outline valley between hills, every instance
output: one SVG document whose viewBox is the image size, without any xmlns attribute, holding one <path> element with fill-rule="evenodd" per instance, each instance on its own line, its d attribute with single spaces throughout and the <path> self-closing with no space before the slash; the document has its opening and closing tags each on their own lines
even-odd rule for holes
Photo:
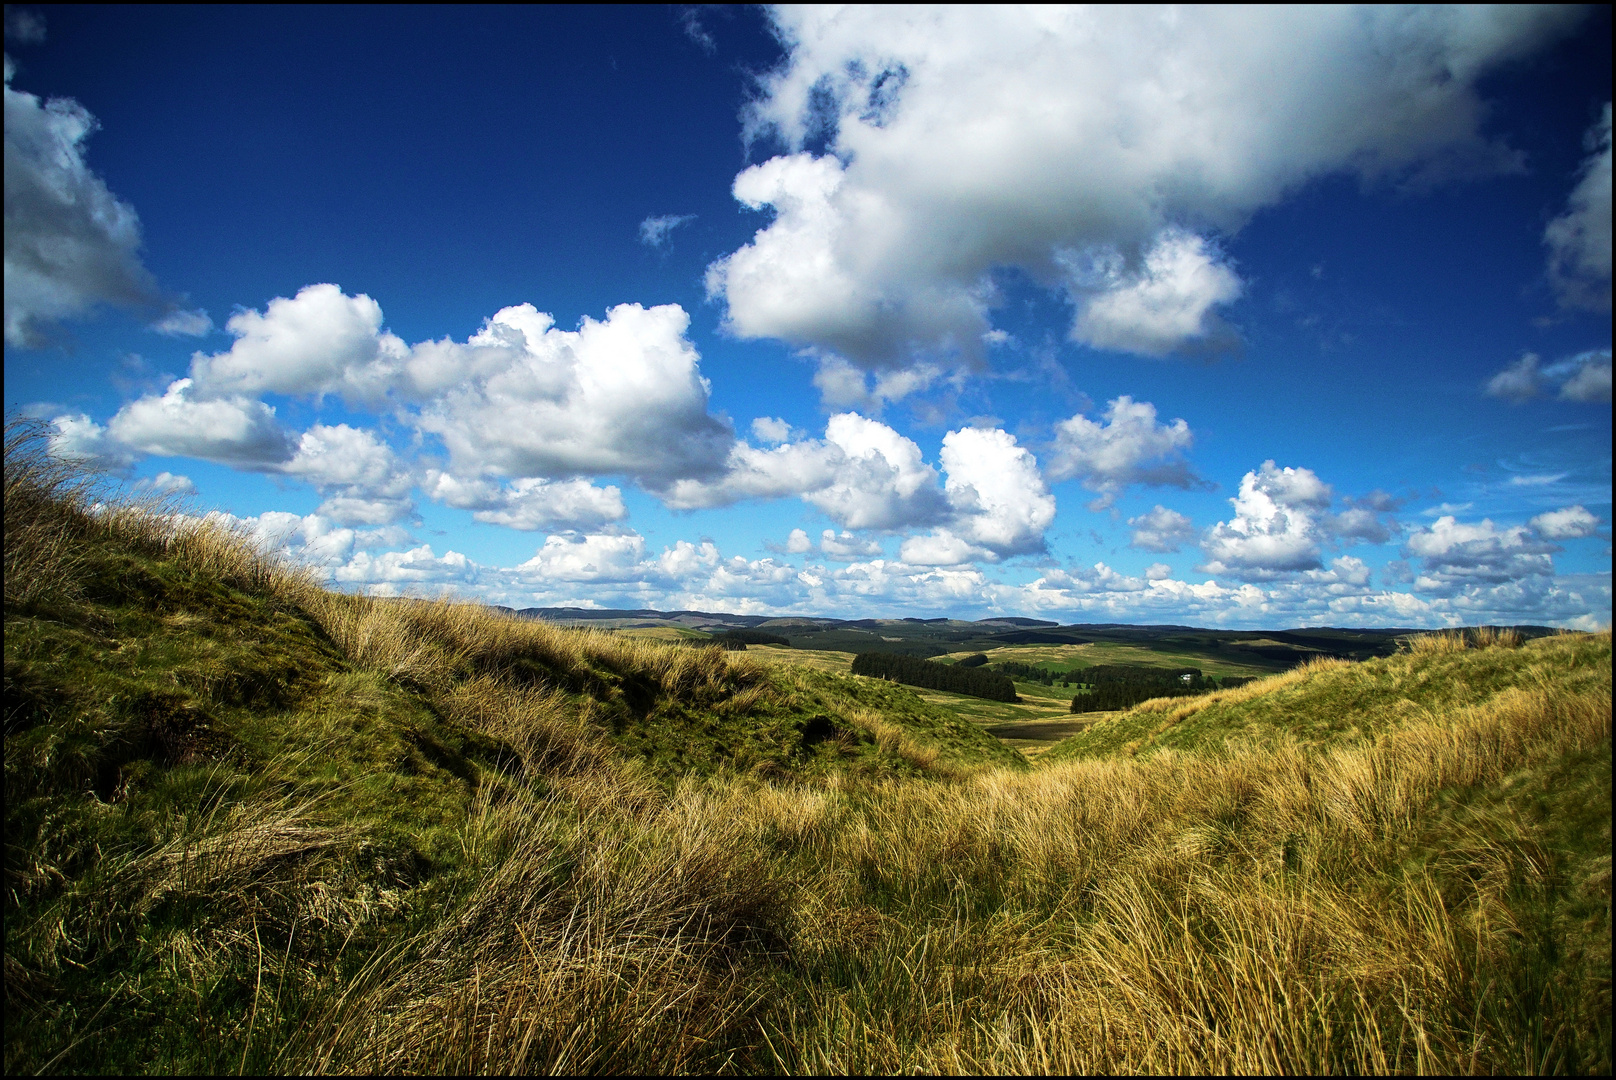
<svg viewBox="0 0 1616 1080">
<path fill-rule="evenodd" d="M 1065 1073 L 1610 1072 L 1611 635 L 1521 627 L 1438 632 L 1297 629 L 1254 634 L 1171 627 L 1061 626 L 1033 621 L 761 620 L 688 614 L 533 612 L 340 594 L 214 524 L 115 499 L 28 439 L 7 440 L 5 471 L 5 1061 L 7 1072 Z M 871 650 L 1011 681 L 1018 701 L 996 701 L 848 673 L 854 656 Z M 1180 688 L 1119 710 L 1069 711 L 1104 670 Z M 737 630 L 783 639 L 746 644 Z"/>
</svg>

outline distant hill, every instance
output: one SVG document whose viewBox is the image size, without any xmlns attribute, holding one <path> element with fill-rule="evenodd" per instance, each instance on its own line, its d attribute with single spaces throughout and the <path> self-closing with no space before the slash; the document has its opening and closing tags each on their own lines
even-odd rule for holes
<svg viewBox="0 0 1616 1080">
<path fill-rule="evenodd" d="M 973 621 L 944 618 L 878 618 L 842 619 L 810 615 L 768 616 L 686 610 L 664 612 L 651 609 L 593 609 L 573 607 L 535 607 L 509 611 L 517 616 L 565 625 L 607 628 L 641 628 L 675 626 L 713 632 L 735 629 L 762 629 L 788 638 L 796 648 L 862 653 L 873 649 L 923 657 L 1017 645 L 1080 645 L 1094 643 L 1129 645 L 1167 653 L 1189 653 L 1279 672 L 1316 657 L 1363 660 L 1394 655 L 1402 638 L 1425 631 L 1409 628 L 1376 629 L 1321 627 L 1263 630 L 1222 630 L 1174 624 L 1142 625 L 1107 623 L 1061 625 L 1053 621 L 1019 617 L 995 617 Z M 1552 628 L 1537 626 L 1510 627 L 1528 640 L 1553 633 Z"/>
</svg>

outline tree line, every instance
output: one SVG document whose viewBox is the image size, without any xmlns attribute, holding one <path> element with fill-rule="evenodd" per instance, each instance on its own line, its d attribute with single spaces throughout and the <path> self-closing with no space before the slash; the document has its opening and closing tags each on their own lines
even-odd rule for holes
<svg viewBox="0 0 1616 1080">
<path fill-rule="evenodd" d="M 731 629 L 704 639 L 690 639 L 690 644 L 700 647 L 715 645 L 730 651 L 744 651 L 749 644 L 760 645 L 779 645 L 790 647 L 791 643 L 786 637 L 764 631 L 749 629 Z"/>
<path fill-rule="evenodd" d="M 851 669 L 853 674 L 883 678 L 913 686 L 946 691 L 1003 702 L 1019 702 L 1012 680 L 1008 677 L 982 668 L 940 664 L 915 657 L 883 652 L 865 652 L 855 656 Z"/>
<path fill-rule="evenodd" d="M 1087 692 L 1074 696 L 1069 710 L 1074 713 L 1128 709 L 1151 698 L 1195 695 L 1216 689 L 1240 686 L 1252 681 L 1250 677 L 1227 676 L 1220 680 L 1192 667 L 1169 669 L 1113 665 L 1096 665 L 1070 673 Z"/>
<path fill-rule="evenodd" d="M 1057 680 L 1068 680 L 1074 672 L 1052 672 L 1036 665 L 1012 661 L 1007 661 L 993 665 L 994 669 L 1012 678 L 1027 682 L 1039 683 L 1045 686 L 1053 686 Z"/>
</svg>

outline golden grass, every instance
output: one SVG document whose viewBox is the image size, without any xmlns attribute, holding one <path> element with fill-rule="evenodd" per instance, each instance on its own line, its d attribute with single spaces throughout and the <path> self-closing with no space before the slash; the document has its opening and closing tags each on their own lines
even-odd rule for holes
<svg viewBox="0 0 1616 1080">
<path fill-rule="evenodd" d="M 770 913 L 780 906 L 783 888 L 741 821 L 716 813 L 704 793 L 691 790 L 625 818 L 621 802 L 602 798 L 575 818 L 564 804 L 523 800 L 481 803 L 466 832 L 480 838 L 483 876 L 473 901 L 399 952 L 379 958 L 349 986 L 341 1000 L 286 1051 L 287 1066 L 298 1071 L 481 1072 L 684 1071 L 701 1048 L 757 1002 L 733 964 L 739 948 L 769 934 Z M 557 877 L 560 863 L 571 863 L 568 876 Z"/>
<path fill-rule="evenodd" d="M 82 462 L 65 461 L 49 453 L 49 423 L 18 417 L 6 422 L 4 455 L 5 602 L 8 608 L 77 599 L 86 543 L 106 540 L 135 551 L 171 559 L 191 572 L 245 590 L 270 592 L 301 600 L 320 592 L 312 571 L 260 550 L 242 529 L 227 525 L 217 514 L 200 518 L 180 512 L 172 498 L 105 493 L 106 480 Z"/>
<path fill-rule="evenodd" d="M 1162 753 L 1151 759 L 1072 762 L 1028 774 L 994 773 L 960 787 L 893 786 L 873 797 L 817 810 L 840 827 L 820 832 L 809 862 L 824 868 L 814 891 L 827 908 L 857 908 L 857 890 L 847 884 L 876 867 L 885 882 L 926 881 L 946 866 L 962 902 L 975 886 L 1021 899 L 973 925 L 948 916 L 911 925 L 883 920 L 877 939 L 824 945 L 891 952 L 914 995 L 930 993 L 921 1030 L 880 1032 L 858 1005 L 860 991 L 824 991 L 792 1024 L 790 1071 L 1191 1072 L 1466 1071 L 1538 1067 L 1515 1034 L 1490 1016 L 1485 971 L 1506 968 L 1513 927 L 1508 891 L 1542 879 L 1546 866 L 1521 833 L 1495 838 L 1471 853 L 1476 887 L 1456 903 L 1423 875 L 1386 877 L 1436 791 L 1497 782 L 1516 770 L 1610 743 L 1610 702 L 1516 688 L 1478 709 L 1388 735 L 1372 745 L 1312 755 L 1297 749 L 1205 759 Z M 949 997 L 946 987 L 968 970 L 979 993 Z M 1035 923 L 1014 921 L 1017 908 L 1043 912 Z"/>
<path fill-rule="evenodd" d="M 1467 650 L 1493 648 L 1519 648 L 1524 642 L 1523 636 L 1512 628 L 1483 626 L 1475 628 L 1440 632 L 1411 636 L 1404 641 L 1408 651 L 1418 654 L 1444 654 L 1461 653 Z"/>
</svg>

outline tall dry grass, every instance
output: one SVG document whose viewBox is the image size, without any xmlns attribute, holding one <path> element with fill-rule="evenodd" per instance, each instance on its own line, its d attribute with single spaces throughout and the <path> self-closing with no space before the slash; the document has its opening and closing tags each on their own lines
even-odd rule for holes
<svg viewBox="0 0 1616 1080">
<path fill-rule="evenodd" d="M 482 837 L 483 876 L 471 902 L 412 943 L 408 953 L 379 958 L 286 1053 L 285 1065 L 298 1071 L 429 1072 L 710 1072 L 726 1060 L 713 1052 L 758 1005 L 745 963 L 777 947 L 776 927 L 787 889 L 740 821 L 711 811 L 698 793 L 665 802 L 630 827 L 602 800 L 575 819 L 557 802 L 483 803 L 467 831 Z"/>
<path fill-rule="evenodd" d="M 76 548 L 95 486 L 83 468 L 48 454 L 48 424 L 27 418 L 11 418 L 6 421 L 4 436 L 4 601 L 7 607 L 29 605 L 58 596 L 66 598 L 75 595 L 81 558 Z"/>
<path fill-rule="evenodd" d="M 691 649 L 594 630 L 565 629 L 541 621 L 516 618 L 479 604 L 361 597 L 319 591 L 305 598 L 305 607 L 343 652 L 361 665 L 436 691 L 467 674 L 486 674 L 514 683 L 559 679 L 577 687 L 590 685 L 600 672 L 629 673 L 659 694 L 695 699 L 726 696 L 738 686 L 754 686 L 765 680 L 765 667 L 756 661 L 717 648 Z"/>
<path fill-rule="evenodd" d="M 1407 651 L 1417 654 L 1452 654 L 1472 650 L 1494 648 L 1519 648 L 1525 640 L 1522 634 L 1513 628 L 1505 627 L 1482 626 L 1478 627 L 1414 635 L 1402 640 L 1402 644 Z"/>
<path fill-rule="evenodd" d="M 859 957 L 866 974 L 843 987 L 817 982 L 803 1007 L 780 1014 L 779 1067 L 789 1071 L 1129 1072 L 1534 1071 L 1554 1067 L 1579 1033 L 1584 1054 L 1610 999 L 1580 999 L 1584 986 L 1562 987 L 1556 1000 L 1524 1001 L 1519 988 L 1522 894 L 1547 887 L 1548 861 L 1522 822 L 1506 820 L 1447 858 L 1462 859 L 1467 890 L 1444 892 L 1428 871 L 1399 869 L 1437 792 L 1499 783 L 1507 776 L 1610 744 L 1610 701 L 1540 689 L 1510 689 L 1482 707 L 1389 734 L 1371 745 L 1316 754 L 1297 748 L 1202 758 L 1163 752 L 1151 759 L 1072 762 L 1028 775 L 995 773 L 961 786 L 896 785 L 862 797 L 827 792 L 805 837 L 805 863 L 823 868 L 812 887 L 821 950 L 844 965 Z M 847 920 L 874 896 L 931 882 L 936 899 L 911 915 Z M 756 827 L 765 832 L 788 830 L 802 811 L 788 803 Z"/>
<path fill-rule="evenodd" d="M 72 603 L 81 598 L 86 547 L 97 543 L 173 560 L 190 572 L 241 589 L 282 595 L 295 603 L 320 591 L 312 571 L 261 549 L 244 529 L 227 524 L 221 517 L 188 515 L 175 498 L 122 490 L 89 463 L 59 457 L 50 450 L 51 424 L 31 418 L 11 418 L 6 422 L 4 450 L 4 597 L 8 608 L 59 602 Z"/>
<path fill-rule="evenodd" d="M 791 1072 L 1493 1072 L 1585 1068 L 1609 1001 L 1586 997 L 1586 981 L 1532 990 L 1521 903 L 1552 884 L 1551 861 L 1519 819 L 1485 821 L 1430 865 L 1405 867 L 1438 793 L 1484 786 L 1610 743 L 1610 700 L 1543 687 L 1508 689 L 1483 705 L 1408 726 L 1362 746 L 1071 762 L 1034 773 L 984 772 L 951 784 L 833 781 L 815 789 L 741 779 L 687 788 L 629 816 L 598 798 L 575 820 L 558 803 L 484 805 L 473 828 L 488 868 L 476 903 L 418 943 L 413 958 L 384 957 L 283 1060 L 299 1070 L 548 1071 L 737 1069 Z M 583 872 L 558 889 L 554 867 L 571 859 Z M 899 738 L 872 715 L 862 719 L 896 746 Z"/>
</svg>

